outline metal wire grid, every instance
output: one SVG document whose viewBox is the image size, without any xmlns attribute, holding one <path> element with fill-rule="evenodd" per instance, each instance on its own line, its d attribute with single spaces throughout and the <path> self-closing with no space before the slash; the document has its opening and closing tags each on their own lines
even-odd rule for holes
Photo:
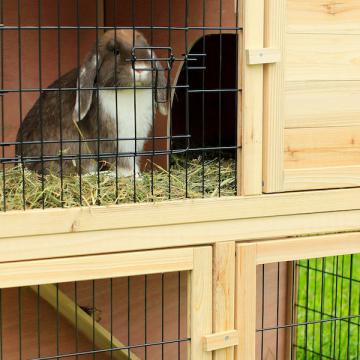
<svg viewBox="0 0 360 360">
<path fill-rule="evenodd" d="M 80 282 L 52 285 L 54 290 L 53 307 L 43 299 L 42 293 L 47 290 L 43 287 L 5 289 L 1 290 L 0 359 L 13 360 L 17 359 L 36 360 L 71 359 L 123 359 L 136 357 L 140 359 L 187 359 L 190 339 L 187 328 L 187 273 L 170 273 L 156 275 Z M 108 333 L 110 346 L 99 348 L 97 327 L 99 323 Z M 89 316 L 87 336 L 80 330 L 84 328 L 80 324 L 84 311 Z M 63 318 L 62 307 L 68 312 L 71 307 L 73 316 L 71 323 Z M 74 302 L 67 305 L 61 296 L 65 294 Z M 124 345 L 119 347 L 119 341 Z"/>
<path fill-rule="evenodd" d="M 80 168 L 78 186 L 78 204 L 83 205 L 82 191 L 84 174 L 81 168 L 82 162 L 88 159 L 95 159 L 98 163 L 105 159 L 113 158 L 117 165 L 120 158 L 132 157 L 135 164 L 136 157 L 150 159 L 151 185 L 149 192 L 153 195 L 155 186 L 154 173 L 154 163 L 158 162 L 161 156 L 168 158 L 168 199 L 172 198 L 172 171 L 175 157 L 181 157 L 184 164 L 185 197 L 188 197 L 189 160 L 199 157 L 202 165 L 202 196 L 205 196 L 205 176 L 206 158 L 216 159 L 218 170 L 218 196 L 221 196 L 222 170 L 222 159 L 229 156 L 236 162 L 236 144 L 223 144 L 222 123 L 222 104 L 226 96 L 237 96 L 240 88 L 224 88 L 223 83 L 224 62 L 223 36 L 225 32 L 232 32 L 237 39 L 240 29 L 238 13 L 232 26 L 223 24 L 223 14 L 224 0 L 218 0 L 219 15 L 216 23 L 210 24 L 207 18 L 207 4 L 205 0 L 200 0 L 202 5 L 202 14 L 197 15 L 202 18 L 202 26 L 193 26 L 189 19 L 194 0 L 184 0 L 183 19 L 182 24 L 173 25 L 174 7 L 173 0 L 164 0 L 164 5 L 168 12 L 168 25 L 157 25 L 154 13 L 154 0 L 150 0 L 150 24 L 137 25 L 137 14 L 140 10 L 135 0 L 131 0 L 131 26 L 123 26 L 117 23 L 116 15 L 121 7 L 118 0 L 112 2 L 112 11 L 115 19 L 108 19 L 104 26 L 99 23 L 99 4 L 96 0 L 96 24 L 81 24 L 80 15 L 82 10 L 80 0 L 75 0 L 76 23 L 72 25 L 63 25 L 61 0 L 56 0 L 52 6 L 56 7 L 57 24 L 45 24 L 43 13 L 48 3 L 41 0 L 34 1 L 37 11 L 37 23 L 24 25 L 23 0 L 17 0 L 17 24 L 7 24 L 6 4 L 7 0 L 2 0 L 0 4 L 1 68 L 1 136 L 2 198 L 2 210 L 6 211 L 8 203 L 6 169 L 10 166 L 22 164 L 22 185 L 23 209 L 27 207 L 27 193 L 25 177 L 25 166 L 34 163 L 41 163 L 41 169 L 39 173 L 42 192 L 41 207 L 46 208 L 44 191 L 46 184 L 45 168 L 47 163 L 59 163 L 60 171 L 60 186 L 57 190 L 60 194 L 60 201 L 63 206 L 64 188 L 63 165 L 65 161 L 78 162 Z M 53 88 L 46 88 L 42 74 L 42 69 L 46 60 L 42 54 L 42 36 L 49 31 L 56 31 L 57 41 L 53 50 L 57 52 L 57 71 L 59 79 L 63 72 L 61 58 L 64 54 L 61 42 L 66 31 L 77 31 L 77 48 L 74 55 L 79 70 L 82 60 L 80 53 L 80 34 L 86 31 L 95 31 L 97 35 L 102 30 L 130 29 L 150 32 L 149 47 L 161 52 L 165 47 L 159 47 L 154 41 L 154 31 L 163 31 L 168 33 L 167 47 L 169 54 L 160 56 L 166 65 L 164 70 L 167 74 L 167 93 L 185 92 L 185 134 L 173 134 L 172 111 L 169 112 L 169 135 L 152 134 L 145 138 L 105 138 L 100 136 L 99 110 L 97 110 L 97 136 L 90 138 L 67 139 L 62 136 L 61 105 L 62 93 L 80 91 L 79 84 L 76 88 L 58 86 Z M 42 94 L 39 98 L 39 114 L 40 132 L 38 140 L 24 141 L 20 135 L 20 142 L 9 139 L 6 127 L 8 120 L 5 116 L 5 97 L 13 94 L 18 96 L 19 117 L 18 121 L 20 129 L 25 115 L 23 109 L 24 96 L 31 93 Z M 38 62 L 37 66 L 38 78 L 38 87 L 27 87 L 23 85 L 24 71 L 21 59 L 24 54 L 22 35 L 30 31 L 37 32 Z M 48 92 L 58 92 L 60 139 L 44 139 L 43 132 L 42 96 Z M 18 86 L 6 87 L 4 80 L 4 62 L 4 36 L 12 32 L 17 32 L 18 69 L 11 75 L 18 78 Z M 219 34 L 218 75 L 218 86 L 214 88 L 206 88 L 206 52 L 207 42 L 206 37 L 209 32 Z M 218 128 L 218 140 L 216 146 L 207 146 L 206 139 L 207 114 L 205 115 L 207 93 L 218 94 L 218 122 L 210 125 Z M 100 143 L 129 140 L 136 141 L 145 140 L 153 145 L 148 150 L 121 153 L 118 149 L 112 153 L 100 153 Z M 189 106 L 190 99 L 197 94 L 201 94 L 201 116 L 202 138 L 201 146 L 192 146 L 189 122 L 196 121 Z M 134 89 L 135 133 L 136 135 L 136 92 L 146 87 L 135 85 L 135 78 L 133 86 L 123 87 L 102 87 L 97 84 L 93 87 L 82 87 L 81 90 L 92 90 L 98 94 L 100 90 L 115 90 L 116 93 L 125 90 Z M 202 39 L 203 54 L 191 54 L 189 35 L 191 31 L 197 31 Z M 186 81 L 183 85 L 176 84 L 172 66 L 173 62 L 181 62 Z M 174 39 L 184 37 L 185 54 L 172 54 Z M 23 156 L 23 147 L 27 145 L 40 145 L 40 153 L 35 156 Z M 201 86 L 192 89 L 189 85 L 192 73 L 202 71 Z M 54 143 L 59 145 L 59 154 L 44 154 L 44 147 Z M 101 204 L 101 170 L 99 166 L 96 172 L 97 178 L 98 204 Z M 78 144 L 78 153 L 70 154 L 63 152 L 64 147 L 70 144 Z M 97 144 L 97 152 L 89 154 L 84 151 L 85 145 L 91 143 Z M 133 194 L 133 202 L 137 201 L 137 187 L 134 169 Z M 185 145 L 181 148 L 174 148 L 172 143 L 178 139 L 184 140 Z M 116 171 L 116 194 L 121 186 L 117 169 Z M 168 142 L 168 147 L 159 149 L 156 144 L 160 141 Z M 14 156 L 13 149 L 18 144 L 20 148 L 20 155 Z M 152 121 L 154 129 L 156 115 L 153 111 Z M 153 78 L 158 72 L 152 65 Z M 150 88 L 155 91 L 156 85 L 154 81 Z M 136 63 L 135 54 L 129 61 Z M 95 36 L 95 43 L 99 44 L 99 37 Z M 237 66 L 232 71 L 237 74 Z M 236 190 L 235 180 L 234 195 Z"/>
<path fill-rule="evenodd" d="M 263 265 L 258 268 L 257 337 L 257 359 L 328 359 L 339 360 L 360 358 L 360 254 L 355 255 L 341 256 L 298 261 L 287 263 Z"/>
</svg>

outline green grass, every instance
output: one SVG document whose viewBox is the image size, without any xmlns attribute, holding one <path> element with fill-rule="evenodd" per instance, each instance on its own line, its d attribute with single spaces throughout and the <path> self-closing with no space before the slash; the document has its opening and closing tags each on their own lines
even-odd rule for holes
<svg viewBox="0 0 360 360">
<path fill-rule="evenodd" d="M 360 322 L 357 316 L 360 312 L 360 253 L 359 255 L 332 257 L 322 259 L 304 260 L 298 262 L 299 277 L 297 307 L 297 323 L 316 323 L 297 327 L 296 334 L 296 359 L 360 359 Z M 325 321 L 336 318 L 340 320 Z"/>
</svg>

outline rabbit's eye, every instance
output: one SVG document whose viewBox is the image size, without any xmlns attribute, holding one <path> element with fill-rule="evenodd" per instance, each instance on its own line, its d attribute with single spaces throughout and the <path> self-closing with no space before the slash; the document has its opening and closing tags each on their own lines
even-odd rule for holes
<svg viewBox="0 0 360 360">
<path fill-rule="evenodd" d="M 117 55 L 115 56 L 120 55 L 120 49 L 118 48 L 114 48 L 113 51 L 114 55 Z"/>
</svg>

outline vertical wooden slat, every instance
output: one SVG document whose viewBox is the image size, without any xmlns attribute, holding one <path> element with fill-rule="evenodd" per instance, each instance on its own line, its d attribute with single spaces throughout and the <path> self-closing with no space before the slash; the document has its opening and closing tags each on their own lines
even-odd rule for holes
<svg viewBox="0 0 360 360">
<path fill-rule="evenodd" d="M 264 126 L 263 173 L 263 189 L 266 193 L 283 191 L 284 179 L 284 134 L 285 118 L 284 114 L 285 62 L 285 46 L 286 24 L 286 0 L 265 0 L 265 47 L 279 49 L 282 55 L 282 59 L 279 63 L 265 65 L 264 70 Z"/>
<path fill-rule="evenodd" d="M 225 242 L 223 243 L 217 243 L 214 247 L 213 274 L 213 332 L 216 333 L 234 329 L 235 283 L 235 242 Z M 234 360 L 234 350 L 233 346 L 228 348 L 215 351 L 213 356 L 213 360 Z"/>
<path fill-rule="evenodd" d="M 235 360 L 255 360 L 256 334 L 256 244 L 241 244 L 236 246 L 236 275 L 235 318 L 235 324 L 236 328 L 239 332 L 239 344 L 235 349 Z"/>
<path fill-rule="evenodd" d="M 295 305 L 297 301 L 298 290 L 299 270 L 298 266 L 296 265 L 297 261 L 288 261 L 287 264 L 288 271 L 287 290 L 287 309 L 286 324 L 296 323 L 297 315 L 297 308 Z M 286 348 L 285 350 L 286 358 L 292 359 L 296 359 L 296 347 L 293 347 L 293 344 L 296 344 L 296 338 L 297 328 L 296 326 L 292 328 L 290 326 L 286 331 Z"/>
<path fill-rule="evenodd" d="M 191 346 L 191 359 L 202 360 L 212 360 L 212 353 L 204 351 L 203 341 L 203 337 L 212 333 L 212 247 L 200 247 L 194 249 L 194 265 L 191 274 Z"/>
<path fill-rule="evenodd" d="M 241 63 L 242 81 L 242 93 L 241 97 L 242 105 L 242 110 L 241 129 L 242 133 L 241 170 L 239 181 L 240 181 L 240 191 L 241 195 L 253 195 L 262 193 L 262 149 L 263 95 L 263 65 L 249 65 L 243 60 Z M 246 49 L 254 49 L 263 47 L 264 25 L 264 0 L 243 0 L 243 40 L 240 44 L 239 54 L 245 59 L 246 55 Z"/>
</svg>

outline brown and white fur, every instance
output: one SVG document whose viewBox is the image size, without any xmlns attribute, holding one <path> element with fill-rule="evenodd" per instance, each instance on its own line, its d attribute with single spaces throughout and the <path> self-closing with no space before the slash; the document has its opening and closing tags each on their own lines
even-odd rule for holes
<svg viewBox="0 0 360 360">
<path fill-rule="evenodd" d="M 98 171 L 97 154 L 103 155 L 101 159 L 101 167 L 105 164 L 115 166 L 115 156 L 109 156 L 118 153 L 117 170 L 119 176 L 139 175 L 139 157 L 134 158 L 135 149 L 138 153 L 143 150 L 145 141 L 151 130 L 156 109 L 163 114 L 167 114 L 166 97 L 166 78 L 163 70 L 153 51 L 147 49 L 148 43 L 140 32 L 129 30 L 112 30 L 105 33 L 87 56 L 82 66 L 71 71 L 53 83 L 49 88 L 60 89 L 59 91 L 44 91 L 24 120 L 17 134 L 16 154 L 27 167 L 36 171 L 60 170 L 60 161 L 37 161 L 27 162 L 29 158 L 38 159 L 41 155 L 45 157 L 57 157 L 61 153 L 65 156 L 77 156 L 81 153 L 85 157 L 81 160 L 62 160 L 61 167 L 63 175 L 80 171 L 89 173 Z M 144 49 L 137 49 L 136 54 L 139 59 L 147 59 L 155 61 L 136 61 L 134 70 L 131 61 L 131 52 L 134 46 L 146 47 Z M 158 88 L 154 90 L 155 82 L 154 69 L 158 69 Z M 98 144 L 97 138 L 106 139 L 119 139 L 112 141 L 102 141 Z M 60 90 L 65 88 L 81 89 L 79 90 Z M 82 139 L 81 150 L 77 140 Z M 60 145 L 61 138 L 66 141 Z M 161 100 L 157 105 L 155 99 Z M 46 141 L 39 145 L 40 140 Z M 150 71 L 140 70 L 145 68 Z M 95 87 L 105 88 L 100 90 Z M 31 144 L 23 142 L 35 142 Z"/>
</svg>

